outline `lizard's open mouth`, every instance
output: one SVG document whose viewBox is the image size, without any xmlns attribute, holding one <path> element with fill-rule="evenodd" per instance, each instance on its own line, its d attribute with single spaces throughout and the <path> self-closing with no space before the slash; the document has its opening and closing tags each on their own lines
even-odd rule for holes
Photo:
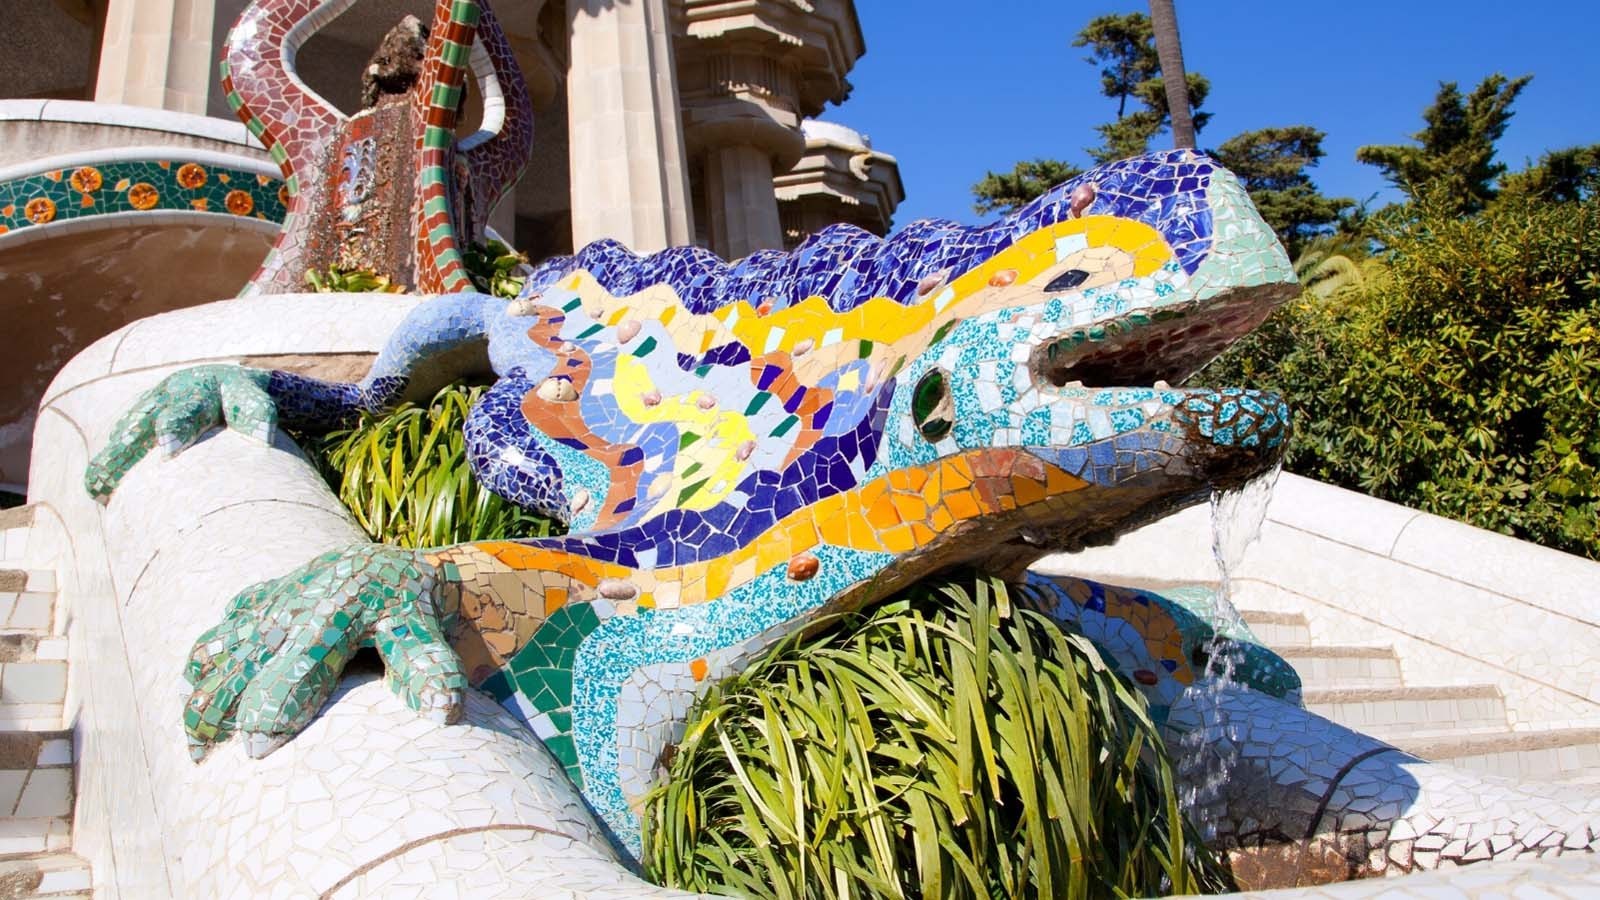
<svg viewBox="0 0 1600 900">
<path fill-rule="evenodd" d="M 1160 380 L 1179 381 L 1202 367 L 1235 340 L 1252 330 L 1279 304 L 1298 289 L 1294 284 L 1274 283 L 1232 289 L 1225 297 L 1208 300 L 1201 315 L 1201 303 L 1150 310 L 1131 310 L 1121 315 L 1078 327 L 1065 327 L 1057 337 L 1034 346 L 1028 364 L 1036 385 L 1045 390 L 1077 384 L 1086 387 L 1150 384 Z"/>
</svg>

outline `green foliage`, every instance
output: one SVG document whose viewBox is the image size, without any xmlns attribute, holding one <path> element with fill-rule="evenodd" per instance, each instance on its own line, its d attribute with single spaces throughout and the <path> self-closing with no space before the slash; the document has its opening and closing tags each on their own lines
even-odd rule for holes
<svg viewBox="0 0 1600 900">
<path fill-rule="evenodd" d="M 1371 145 L 1358 148 L 1357 160 L 1379 167 L 1388 180 L 1415 200 L 1426 193 L 1439 195 L 1433 202 L 1445 204 L 1458 213 L 1480 210 L 1494 195 L 1494 180 L 1507 170 L 1504 164 L 1494 162 L 1496 141 L 1502 136 L 1512 115 L 1509 108 L 1533 76 L 1508 79 L 1499 73 L 1486 78 L 1464 99 L 1455 82 L 1442 82 L 1433 105 L 1423 112 L 1425 127 L 1413 136 L 1419 145 Z"/>
<path fill-rule="evenodd" d="M 1600 193 L 1600 143 L 1546 152 L 1538 162 L 1521 172 L 1508 174 L 1502 178 L 1499 186 L 1502 194 L 1516 194 L 1556 202 L 1567 202 L 1591 198 Z"/>
<path fill-rule="evenodd" d="M 474 243 L 463 254 L 464 267 L 477 288 L 481 291 L 495 296 L 509 299 L 517 296 L 526 280 L 526 275 L 522 268 L 528 264 L 528 257 L 498 240 L 491 240 L 487 243 Z"/>
<path fill-rule="evenodd" d="M 528 263 L 528 258 L 497 239 L 485 243 L 474 243 L 462 253 L 463 262 L 469 276 L 479 290 L 499 297 L 512 298 L 519 293 L 525 280 L 524 266 Z M 331 266 L 323 271 L 307 270 L 304 281 L 314 292 L 401 292 L 403 287 L 370 269 L 347 269 Z"/>
<path fill-rule="evenodd" d="M 370 269 L 345 269 L 331 266 L 322 272 L 309 268 L 305 274 L 305 282 L 314 292 L 325 293 L 351 292 L 356 293 L 381 292 L 403 292 L 403 286 L 392 283 L 388 276 L 380 275 Z"/>
<path fill-rule="evenodd" d="M 1101 146 L 1087 150 L 1096 163 L 1106 163 L 1147 152 L 1153 138 L 1170 125 L 1171 119 L 1151 18 L 1142 13 L 1108 14 L 1093 18 L 1072 42 L 1074 47 L 1089 47 L 1088 61 L 1101 64 L 1102 93 L 1118 102 L 1116 120 L 1096 127 L 1102 138 Z M 1190 72 L 1185 75 L 1195 129 L 1202 129 L 1211 116 L 1199 110 L 1209 92 L 1210 82 L 1202 75 Z M 1128 110 L 1129 100 L 1135 100 L 1141 108 Z"/>
<path fill-rule="evenodd" d="M 1060 160 L 1042 159 L 1018 162 L 1010 173 L 987 172 L 984 178 L 971 188 L 976 201 L 973 208 L 979 215 L 994 212 L 1009 213 L 1047 192 L 1051 188 L 1083 172 L 1081 168 Z"/>
<path fill-rule="evenodd" d="M 645 801 L 644 865 L 660 884 L 753 897 L 1046 897 L 1137 896 L 1227 889 L 1226 877 L 1199 845 L 1178 811 L 1171 768 L 1141 697 L 1112 674 L 1087 638 L 1066 632 L 1016 598 L 999 581 L 980 577 L 919 587 L 814 634 L 784 641 L 739 675 L 715 685 L 697 703 L 663 784 Z"/>
<path fill-rule="evenodd" d="M 1296 428 L 1287 466 L 1294 471 L 1552 547 L 1600 559 L 1600 265 L 1600 199 L 1555 204 L 1522 194 L 1508 194 L 1475 216 L 1461 217 L 1452 198 L 1434 197 L 1377 215 L 1373 235 L 1386 250 L 1383 263 L 1366 268 L 1364 285 L 1320 299 L 1308 293 L 1195 377 L 1205 383 L 1235 383 L 1280 391 L 1296 411 Z"/>
<path fill-rule="evenodd" d="M 1106 163 L 1148 152 L 1152 140 L 1170 125 L 1171 119 L 1164 81 L 1159 75 L 1139 84 L 1133 94 L 1145 107 L 1126 114 L 1111 122 L 1095 127 L 1102 137 L 1102 145 L 1086 150 L 1095 163 Z M 1193 122 L 1197 131 L 1203 128 L 1211 115 L 1198 109 L 1209 94 L 1210 82 L 1204 75 L 1190 72 L 1186 76 Z"/>
<path fill-rule="evenodd" d="M 387 414 L 363 414 L 354 426 L 303 442 L 319 459 L 336 493 L 373 541 L 409 547 L 433 547 L 475 540 L 529 537 L 560 533 L 560 525 L 507 502 L 482 486 L 470 471 L 463 432 L 467 413 L 486 388 L 455 385 L 440 390 L 426 407 L 406 402 Z"/>
<path fill-rule="evenodd" d="M 1319 192 L 1306 171 L 1325 155 L 1321 145 L 1326 133 L 1307 125 L 1291 125 L 1244 132 L 1226 141 L 1212 152 L 1222 165 L 1238 176 L 1264 220 L 1270 225 L 1294 255 L 1311 234 L 1339 220 L 1343 212 L 1356 204 L 1351 198 L 1329 198 Z"/>
</svg>

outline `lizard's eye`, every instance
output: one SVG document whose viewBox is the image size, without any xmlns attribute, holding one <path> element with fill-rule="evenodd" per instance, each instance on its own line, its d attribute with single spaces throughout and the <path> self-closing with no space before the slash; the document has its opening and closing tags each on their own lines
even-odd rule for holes
<svg viewBox="0 0 1600 900">
<path fill-rule="evenodd" d="M 1074 268 L 1065 271 L 1055 276 L 1045 287 L 1045 293 L 1062 292 L 1075 289 L 1089 278 L 1089 274 L 1086 270 Z"/>
<path fill-rule="evenodd" d="M 943 369 L 932 368 L 918 382 L 912 395 L 911 408 L 913 419 L 921 435 L 930 442 L 937 442 L 948 434 L 953 425 L 954 407 L 950 392 L 948 375 Z"/>
</svg>

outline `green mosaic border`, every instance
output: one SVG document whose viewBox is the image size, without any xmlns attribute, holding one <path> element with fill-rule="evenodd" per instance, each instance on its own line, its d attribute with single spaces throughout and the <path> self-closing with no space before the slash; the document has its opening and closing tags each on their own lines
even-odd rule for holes
<svg viewBox="0 0 1600 900">
<path fill-rule="evenodd" d="M 240 169 L 175 158 L 164 160 L 115 161 L 97 165 L 68 166 L 0 182 L 0 234 L 49 223 L 124 212 L 197 211 L 237 216 L 281 224 L 286 214 L 284 184 L 280 178 Z M 239 211 L 229 208 L 230 195 Z M 242 198 L 248 197 L 247 209 Z"/>
</svg>

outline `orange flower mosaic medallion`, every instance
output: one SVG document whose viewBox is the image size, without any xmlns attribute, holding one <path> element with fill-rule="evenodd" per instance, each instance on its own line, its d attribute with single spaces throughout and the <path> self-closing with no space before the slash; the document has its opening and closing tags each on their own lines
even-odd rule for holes
<svg viewBox="0 0 1600 900">
<path fill-rule="evenodd" d="M 75 170 L 69 178 L 69 183 L 73 189 L 86 194 L 99 190 L 103 183 L 103 178 L 101 173 L 97 168 L 86 166 Z"/>
<path fill-rule="evenodd" d="M 42 224 L 52 221 L 56 214 L 56 204 L 50 198 L 40 196 L 28 201 L 24 208 L 25 217 L 34 224 Z"/>
<path fill-rule="evenodd" d="M 186 163 L 178 169 L 176 176 L 179 185 L 187 189 L 196 189 L 204 185 L 208 178 L 206 171 L 203 167 L 195 163 Z"/>
<path fill-rule="evenodd" d="M 147 210 L 153 208 L 160 200 L 159 191 L 147 182 L 139 182 L 128 188 L 128 201 L 136 210 Z"/>
</svg>

